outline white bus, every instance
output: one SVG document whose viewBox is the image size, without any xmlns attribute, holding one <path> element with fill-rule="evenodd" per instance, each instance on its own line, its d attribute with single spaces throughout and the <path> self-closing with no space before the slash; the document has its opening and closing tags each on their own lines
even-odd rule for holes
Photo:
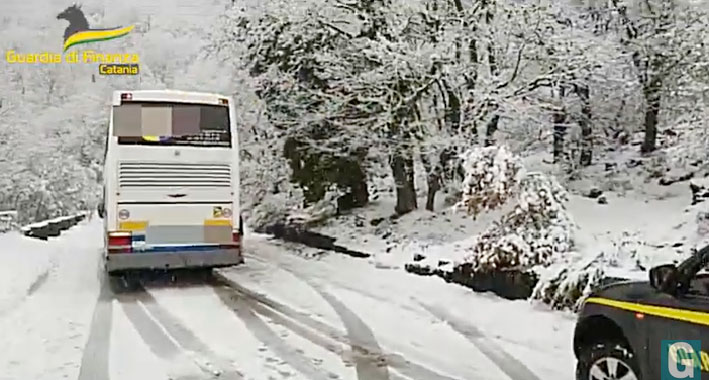
<svg viewBox="0 0 709 380">
<path fill-rule="evenodd" d="M 241 247 L 243 231 L 239 205 L 239 152 L 233 100 L 229 97 L 215 94 L 162 90 L 114 91 L 105 153 L 104 180 L 104 200 L 98 211 L 104 220 L 105 234 L 105 270 L 110 273 L 143 269 L 210 268 L 235 265 L 243 262 Z"/>
</svg>

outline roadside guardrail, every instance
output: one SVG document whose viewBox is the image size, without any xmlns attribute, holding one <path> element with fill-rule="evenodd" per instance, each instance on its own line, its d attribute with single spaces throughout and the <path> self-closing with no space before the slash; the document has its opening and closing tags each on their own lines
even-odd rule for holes
<svg viewBox="0 0 709 380">
<path fill-rule="evenodd" d="M 0 211 L 0 233 L 9 231 L 10 230 L 16 228 L 16 224 L 18 219 L 18 215 L 17 211 L 13 210 L 9 210 L 7 211 Z"/>
<path fill-rule="evenodd" d="M 42 240 L 48 240 L 49 237 L 54 237 L 59 236 L 61 232 L 69 229 L 85 219 L 89 216 L 90 212 L 83 212 L 73 215 L 59 217 L 52 219 L 34 223 L 23 227 L 19 230 L 26 236 L 36 238 Z"/>
</svg>

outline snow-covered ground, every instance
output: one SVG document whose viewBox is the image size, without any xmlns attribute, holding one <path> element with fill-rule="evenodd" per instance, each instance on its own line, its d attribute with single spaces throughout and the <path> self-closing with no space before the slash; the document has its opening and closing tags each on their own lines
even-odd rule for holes
<svg viewBox="0 0 709 380">
<path fill-rule="evenodd" d="M 426 379 L 565 380 L 573 377 L 575 362 L 572 345 L 575 316 L 571 311 L 554 311 L 539 301 L 508 301 L 488 293 L 478 293 L 438 278 L 412 275 L 402 269 L 418 252 L 430 262 L 460 259 L 476 235 L 485 230 L 501 211 L 480 214 L 477 218 L 445 208 L 440 199 L 435 213 L 419 210 L 389 221 L 393 200 L 385 194 L 367 208 L 329 221 L 319 231 L 338 237 L 338 244 L 374 254 L 366 260 L 274 241 L 246 230 L 246 264 L 217 271 L 214 278 L 178 278 L 173 282 L 145 280 L 138 285 L 104 280 L 100 263 L 101 219 L 89 220 L 44 243 L 15 233 L 0 234 L 0 332 L 0 343 L 8 354 L 0 356 L 0 379 L 190 379 L 338 379 L 377 380 Z M 706 227 L 697 214 L 706 211 L 707 202 L 692 205 L 688 181 L 666 186 L 643 182 L 641 173 L 630 173 L 631 187 L 623 192 L 603 185 L 612 179 L 600 176 L 588 183 L 575 182 L 566 208 L 576 224 L 573 256 L 581 262 L 602 255 L 604 275 L 645 279 L 648 267 L 681 258 L 705 240 Z M 605 204 L 583 194 L 593 185 L 604 189 Z"/>
<path fill-rule="evenodd" d="M 335 255 L 309 259 L 294 254 L 289 247 L 274 243 L 259 235 L 249 235 L 246 265 L 218 271 L 230 287 L 209 282 L 171 283 L 145 282 L 145 289 L 123 289 L 99 280 L 100 220 L 94 219 L 65 232 L 61 237 L 42 244 L 28 238 L 5 235 L 2 239 L 15 239 L 14 264 L 22 263 L 21 257 L 30 254 L 45 255 L 50 275 L 0 318 L 1 342 L 7 349 L 0 359 L 1 379 L 109 378 L 113 380 L 141 378 L 162 379 L 212 379 L 214 373 L 229 379 L 478 379 L 569 379 L 575 364 L 571 349 L 573 314 L 553 312 L 526 302 L 509 302 L 487 294 L 477 294 L 458 286 L 396 270 L 381 270 L 364 260 Z M 25 272 L 34 279 L 41 271 Z"/>
<path fill-rule="evenodd" d="M 47 277 L 53 265 L 50 256 L 53 246 L 48 242 L 43 242 L 39 240 L 29 240 L 18 232 L 10 232 L 5 234 L 0 234 L 0 244 L 3 248 L 0 252 L 0 259 L 4 263 L 0 268 L 0 306 L 0 315 L 4 314 L 18 304 L 23 301 L 30 289 Z"/>
<path fill-rule="evenodd" d="M 60 237 L 44 242 L 13 234 L 0 235 L 2 263 L 2 287 L 0 291 L 0 298 L 12 298 L 12 302 L 0 317 L 0 346 L 4 348 L 0 359 L 0 379 L 47 379 L 76 378 L 78 373 L 99 287 L 99 265 L 102 223 L 94 219 L 62 233 Z"/>
<path fill-rule="evenodd" d="M 561 262 L 558 266 L 567 267 L 570 262 L 581 267 L 591 260 L 599 260 L 605 276 L 639 279 L 646 280 L 648 268 L 655 265 L 684 259 L 693 248 L 701 248 L 706 242 L 707 221 L 697 217 L 709 210 L 706 201 L 693 206 L 689 180 L 666 186 L 660 185 L 657 178 L 649 180 L 646 168 L 640 167 L 609 172 L 603 169 L 605 162 L 615 160 L 621 165 L 631 159 L 644 160 L 638 153 L 627 151 L 627 157 L 602 159 L 582 174 L 584 178 L 565 184 L 569 189 L 569 199 L 565 206 L 575 225 L 573 229 L 574 246 L 567 262 Z M 443 204 L 443 196 L 439 196 L 434 213 L 421 209 L 390 221 L 395 201 L 392 195 L 385 193 L 363 210 L 331 220 L 315 229 L 320 232 L 337 238 L 337 244 L 372 254 L 369 263 L 382 268 L 402 268 L 405 264 L 413 263 L 416 255 L 426 257 L 416 264 L 437 267 L 440 262 L 451 263 L 440 268 L 451 268 L 455 263 L 465 261 L 480 234 L 490 227 L 510 207 L 483 212 L 474 218 L 462 210 Z M 525 158 L 524 163 L 527 168 L 550 173 L 553 167 L 539 163 L 542 153 Z M 602 204 L 586 195 L 593 188 L 602 190 L 606 203 Z M 420 177 L 416 188 L 426 189 L 425 179 Z M 419 197 L 419 205 L 425 201 L 423 190 Z"/>
<path fill-rule="evenodd" d="M 395 367 L 391 370 L 406 376 L 406 371 L 415 378 L 423 378 L 430 371 L 456 378 L 520 379 L 524 378 L 567 379 L 572 376 L 575 363 L 571 347 L 571 341 L 574 317 L 571 313 L 553 312 L 525 301 L 506 301 L 490 294 L 478 294 L 459 286 L 442 282 L 435 278 L 414 276 L 401 270 L 380 270 L 365 261 L 330 254 L 315 260 L 296 257 L 285 252 L 283 247 L 271 242 L 250 240 L 252 254 L 247 257 L 248 265 L 223 271 L 225 275 L 245 287 L 257 290 L 276 302 L 294 306 L 312 318 L 339 329 L 343 335 L 348 329 L 348 310 L 370 329 L 372 335 L 384 354 L 397 353 L 424 369 L 417 374 L 415 369 Z"/>
</svg>

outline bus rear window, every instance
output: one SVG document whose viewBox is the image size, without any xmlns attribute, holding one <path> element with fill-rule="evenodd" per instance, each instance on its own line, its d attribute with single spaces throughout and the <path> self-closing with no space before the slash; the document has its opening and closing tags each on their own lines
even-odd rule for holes
<svg viewBox="0 0 709 380">
<path fill-rule="evenodd" d="M 221 147 L 232 147 L 229 114 L 229 108 L 221 105 L 213 105 L 157 102 L 129 102 L 113 108 L 113 135 L 118 137 L 118 145 L 184 146 Z"/>
</svg>

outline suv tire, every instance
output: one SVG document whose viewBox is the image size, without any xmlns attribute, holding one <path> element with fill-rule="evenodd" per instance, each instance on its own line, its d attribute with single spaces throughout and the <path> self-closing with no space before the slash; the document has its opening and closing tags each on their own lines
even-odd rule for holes
<svg viewBox="0 0 709 380">
<path fill-rule="evenodd" d="M 621 343 L 610 341 L 605 341 L 586 348 L 582 351 L 577 362 L 576 375 L 576 380 L 588 380 L 619 379 L 627 375 L 630 370 L 636 377 L 625 377 L 629 380 L 634 379 L 641 380 L 641 376 L 637 362 L 634 355 L 628 347 Z"/>
</svg>

